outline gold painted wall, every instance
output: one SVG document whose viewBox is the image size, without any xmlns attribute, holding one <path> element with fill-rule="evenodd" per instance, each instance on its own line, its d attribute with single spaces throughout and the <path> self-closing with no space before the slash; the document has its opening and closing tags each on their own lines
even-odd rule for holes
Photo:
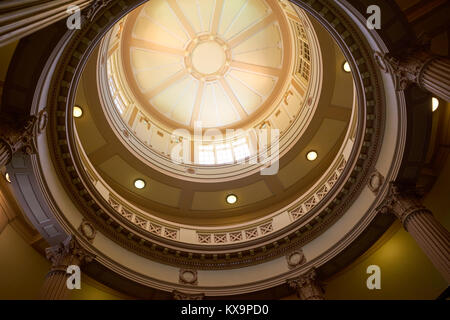
<svg viewBox="0 0 450 320">
<path fill-rule="evenodd" d="M 24 240 L 9 224 L 0 235 L 0 299 L 38 299 L 39 295 L 45 276 L 50 268 L 50 263 Z M 73 290 L 69 299 L 106 300 L 126 299 L 127 297 L 108 288 L 87 277 L 82 275 L 81 290 Z"/>
</svg>

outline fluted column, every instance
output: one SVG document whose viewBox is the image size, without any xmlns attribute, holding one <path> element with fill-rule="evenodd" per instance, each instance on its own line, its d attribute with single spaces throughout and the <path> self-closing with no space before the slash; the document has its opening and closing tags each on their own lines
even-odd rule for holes
<svg viewBox="0 0 450 320">
<path fill-rule="evenodd" d="M 416 84 L 423 89 L 428 91 L 434 95 L 447 101 L 450 101 L 450 59 L 446 57 L 436 55 L 431 53 L 424 47 L 421 47 L 411 50 L 402 57 L 394 57 L 387 54 L 383 59 L 386 64 L 387 70 L 394 74 L 396 78 L 396 85 L 398 89 L 402 90 L 406 89 L 408 85 L 412 83 Z"/>
<path fill-rule="evenodd" d="M 325 293 L 324 288 L 317 275 L 315 269 L 312 269 L 304 274 L 296 278 L 288 280 L 289 286 L 295 289 L 299 298 L 302 300 L 325 300 L 324 293 Z"/>
<path fill-rule="evenodd" d="M 435 56 L 425 65 L 421 74 L 419 78 L 419 86 L 425 89 L 439 97 L 447 101 L 450 101 L 450 59 L 442 57 Z"/>
<path fill-rule="evenodd" d="M 37 149 L 36 142 L 36 137 L 46 128 L 47 122 L 47 113 L 45 109 L 42 109 L 37 116 L 32 116 L 28 119 L 23 127 L 17 128 L 15 124 L 11 124 L 4 119 L 0 118 L 0 169 L 7 165 L 11 161 L 12 157 L 15 152 L 22 151 L 27 154 L 31 154 L 36 153 Z"/>
<path fill-rule="evenodd" d="M 92 261 L 94 257 L 82 247 L 74 237 L 68 237 L 64 242 L 55 246 L 46 249 L 46 257 L 52 262 L 51 269 L 45 279 L 41 292 L 41 298 L 45 300 L 60 300 L 67 299 L 70 291 L 67 287 L 67 280 L 69 275 L 67 272 L 67 268 L 71 265 L 81 266 L 83 263 Z"/>
<path fill-rule="evenodd" d="M 12 157 L 12 151 L 8 143 L 0 138 L 0 168 L 4 167 L 5 165 L 9 163 Z"/>
<path fill-rule="evenodd" d="M 450 232 L 437 221 L 429 210 L 422 205 L 419 199 L 414 192 L 398 185 L 391 183 L 388 195 L 381 208 L 385 212 L 390 212 L 396 215 L 400 220 L 405 230 L 409 232 L 447 282 L 450 284 Z"/>
<path fill-rule="evenodd" d="M 16 41 L 30 34 L 46 27 L 60 20 L 69 16 L 70 12 L 66 12 L 70 5 L 78 6 L 81 10 L 87 7 L 93 2 L 104 2 L 104 0 L 55 0 L 51 1 L 33 0 L 14 1 L 14 0 L 0 1 L 0 47 L 11 42 Z"/>
</svg>

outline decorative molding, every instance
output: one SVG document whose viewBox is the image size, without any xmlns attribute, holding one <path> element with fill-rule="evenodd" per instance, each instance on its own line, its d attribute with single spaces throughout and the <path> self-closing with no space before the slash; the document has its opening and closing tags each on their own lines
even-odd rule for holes
<svg viewBox="0 0 450 320">
<path fill-rule="evenodd" d="M 204 295 L 203 293 L 199 294 L 194 294 L 186 293 L 175 290 L 172 292 L 174 300 L 202 300 L 204 299 Z"/>
<path fill-rule="evenodd" d="M 407 222 L 410 217 L 415 214 L 420 212 L 421 213 L 427 212 L 427 213 L 431 214 L 431 211 L 424 207 L 420 201 L 417 189 L 413 186 L 408 186 L 404 185 L 394 182 L 390 182 L 388 191 L 383 202 L 383 203 L 376 209 L 382 213 L 393 213 L 398 218 L 399 218 L 403 226 L 406 228 Z"/>
<path fill-rule="evenodd" d="M 426 51 L 426 47 L 422 46 L 407 49 L 403 55 L 398 57 L 388 54 L 383 55 L 377 52 L 375 54 L 376 61 L 384 72 L 389 73 L 393 76 L 395 86 L 398 91 L 402 90 L 406 90 L 411 83 L 415 83 L 421 86 L 421 77 L 426 66 L 436 57 Z"/>
<path fill-rule="evenodd" d="M 322 283 L 318 278 L 317 273 L 315 268 L 310 269 L 310 270 L 296 278 L 288 280 L 288 285 L 292 288 L 296 290 L 298 297 L 302 300 L 323 300 L 325 291 Z"/>
<path fill-rule="evenodd" d="M 302 250 L 300 249 L 301 250 L 296 250 L 290 253 L 286 256 L 287 263 L 289 268 L 292 269 L 296 268 L 302 265 L 307 262 L 306 258 Z"/>
<path fill-rule="evenodd" d="M 368 187 L 376 196 L 384 182 L 384 178 L 382 174 L 380 173 L 375 169 L 375 170 L 370 176 L 368 182 Z"/>
<path fill-rule="evenodd" d="M 18 129 L 16 128 L 15 124 L 4 121 L 0 126 L 0 167 L 8 164 L 14 154 L 21 151 L 29 155 L 37 153 L 36 137 L 46 129 L 48 119 L 48 115 L 46 109 L 42 109 L 37 115 L 33 115 L 28 118 L 22 128 Z"/>
<path fill-rule="evenodd" d="M 78 229 L 78 230 L 88 241 L 92 243 L 96 235 L 97 231 L 92 223 L 87 220 L 83 219 Z"/>
<path fill-rule="evenodd" d="M 61 243 L 57 245 L 52 247 L 46 248 L 45 253 L 46 253 L 46 257 L 52 264 L 51 268 L 51 272 L 58 271 L 62 271 L 65 273 L 69 265 L 80 265 L 91 262 L 95 257 L 95 256 L 82 247 L 77 239 L 73 236 L 69 236 L 68 238 Z"/>
<path fill-rule="evenodd" d="M 94 0 L 88 8 L 84 16 L 88 21 L 92 22 L 93 20 L 101 10 L 109 5 L 114 0 Z"/>
<path fill-rule="evenodd" d="M 198 275 L 197 270 L 187 269 L 180 269 L 179 276 L 179 283 L 184 284 L 193 285 L 197 285 L 198 281 Z"/>
</svg>

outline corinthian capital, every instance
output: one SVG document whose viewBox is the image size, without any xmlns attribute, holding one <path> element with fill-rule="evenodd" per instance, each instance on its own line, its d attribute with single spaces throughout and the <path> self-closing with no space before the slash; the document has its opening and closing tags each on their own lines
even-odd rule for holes
<svg viewBox="0 0 450 320">
<path fill-rule="evenodd" d="M 94 256 L 82 247 L 75 237 L 70 236 L 63 242 L 55 246 L 46 249 L 46 258 L 51 261 L 52 265 L 52 271 L 59 270 L 66 271 L 69 265 L 80 265 L 84 263 L 91 262 L 94 258 Z"/>
<path fill-rule="evenodd" d="M 411 187 L 402 185 L 397 183 L 391 182 L 389 188 L 388 192 L 383 202 L 377 209 L 383 213 L 394 213 L 400 220 L 404 227 L 409 217 L 418 212 L 432 213 L 421 204 L 421 203 L 416 189 Z"/>
<path fill-rule="evenodd" d="M 7 122 L 4 118 L 0 124 L 0 141 L 2 145 L 7 146 L 7 151 L 9 156 L 6 162 L 10 160 L 11 157 L 15 152 L 22 151 L 27 154 L 32 154 L 37 152 L 36 137 L 46 128 L 47 122 L 47 113 L 45 109 L 40 111 L 37 115 L 30 116 L 23 127 L 17 128 L 14 123 Z M 8 163 L 1 163 L 0 165 L 5 165 Z"/>
<path fill-rule="evenodd" d="M 324 289 L 322 284 L 318 278 L 316 270 L 314 268 L 296 278 L 288 280 L 288 285 L 293 288 L 297 291 L 297 295 L 303 300 L 324 300 Z"/>
</svg>

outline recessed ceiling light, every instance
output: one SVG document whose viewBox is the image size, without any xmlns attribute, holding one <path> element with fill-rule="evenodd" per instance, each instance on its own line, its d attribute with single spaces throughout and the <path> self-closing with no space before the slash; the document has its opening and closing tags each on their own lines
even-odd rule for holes
<svg viewBox="0 0 450 320">
<path fill-rule="evenodd" d="M 83 115 L 83 111 L 81 107 L 75 105 L 73 109 L 73 115 L 75 118 L 79 118 Z"/>
<path fill-rule="evenodd" d="M 135 188 L 140 189 L 141 189 L 145 188 L 146 184 L 146 182 L 145 181 L 141 179 L 138 179 L 134 181 L 134 184 Z"/>
<path fill-rule="evenodd" d="M 309 151 L 306 156 L 307 160 L 312 161 L 316 160 L 318 156 L 318 153 L 315 151 Z"/>
<path fill-rule="evenodd" d="M 6 181 L 10 183 L 11 183 L 11 181 L 9 173 L 6 173 L 5 176 Z"/>
<path fill-rule="evenodd" d="M 440 101 L 439 103 L 439 100 L 437 98 L 433 97 L 432 100 L 432 112 L 434 112 L 438 109 Z"/>
<path fill-rule="evenodd" d="M 346 61 L 345 61 L 343 65 L 343 68 L 345 72 L 349 73 L 351 72 L 351 68 L 349 63 Z"/>
<path fill-rule="evenodd" d="M 228 196 L 227 194 L 226 201 L 229 204 L 235 204 L 237 201 L 237 196 L 233 194 L 229 194 Z"/>
</svg>

